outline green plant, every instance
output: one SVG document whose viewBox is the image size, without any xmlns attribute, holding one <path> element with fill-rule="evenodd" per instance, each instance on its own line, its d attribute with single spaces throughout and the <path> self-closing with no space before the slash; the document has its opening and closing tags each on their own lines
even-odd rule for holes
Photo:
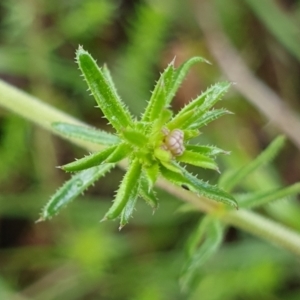
<svg viewBox="0 0 300 300">
<path fill-rule="evenodd" d="M 189 141 L 201 134 L 197 129 L 229 112 L 224 109 L 211 110 L 212 106 L 219 101 L 231 84 L 227 82 L 217 83 L 211 87 L 184 107 L 175 117 L 168 107 L 191 66 L 198 62 L 205 62 L 204 58 L 196 57 L 189 60 L 176 69 L 172 61 L 161 75 L 154 89 L 147 107 L 140 120 L 132 117 L 118 95 L 107 67 L 99 68 L 89 53 L 80 46 L 75 57 L 93 96 L 107 119 L 116 131 L 115 135 L 95 129 L 62 123 L 54 123 L 53 126 L 55 130 L 67 136 L 78 137 L 91 142 L 107 146 L 104 150 L 92 154 L 61 167 L 65 172 L 79 172 L 63 185 L 50 200 L 43 210 L 40 220 L 45 220 L 50 218 L 89 186 L 113 168 L 118 161 L 128 158 L 129 164 L 128 169 L 119 187 L 113 204 L 102 220 L 121 218 L 120 229 L 128 222 L 133 212 L 138 197 L 143 198 L 154 210 L 159 205 L 153 187 L 160 175 L 178 186 L 183 186 L 198 194 L 214 200 L 228 204 L 237 208 L 237 203 L 233 197 L 224 191 L 201 180 L 187 171 L 180 163 L 184 163 L 210 169 L 219 170 L 214 159 L 217 154 L 226 152 L 216 147 L 190 144 Z"/>
<path fill-rule="evenodd" d="M 282 2 L 268 1 L 198 1 L 199 7 L 192 6 L 183 1 L 112 1 L 106 0 L 34 1 L 4 1 L 0 4 L 1 22 L 0 77 L 11 84 L 0 81 L 0 180 L 1 246 L 0 299 L 85 299 L 92 296 L 98 299 L 207 299 L 300 299 L 299 280 L 299 266 L 296 257 L 300 255 L 300 234 L 299 183 L 287 186 L 298 181 L 299 145 L 297 122 L 286 109 L 291 105 L 297 111 L 299 65 L 295 64 L 296 53 L 287 39 L 291 38 L 296 46 L 295 31 L 287 25 L 295 25 L 300 12 L 297 1 Z M 172 107 L 177 107 L 197 95 L 195 91 L 219 81 L 220 77 L 236 82 L 226 97 L 226 102 L 216 103 L 236 113 L 220 119 L 201 129 L 202 135 L 190 142 L 216 145 L 231 151 L 232 155 L 218 155 L 217 160 L 221 172 L 188 166 L 188 170 L 232 194 L 239 204 L 239 210 L 232 209 L 174 185 L 161 177 L 156 181 L 155 190 L 160 201 L 154 216 L 143 200 L 138 199 L 135 212 L 124 232 L 117 233 L 118 221 L 97 223 L 112 204 L 112 189 L 116 189 L 128 165 L 126 161 L 121 162 L 92 188 L 50 221 L 34 224 L 44 203 L 53 191 L 72 175 L 55 168 L 85 154 L 102 150 L 102 142 L 96 143 L 60 134 L 51 124 L 59 122 L 84 126 L 83 121 L 105 130 L 106 119 L 101 119 L 101 111 L 97 110 L 73 61 L 73 45 L 83 44 L 101 65 L 103 61 L 107 62 L 117 89 L 132 114 L 140 117 L 146 105 L 158 74 L 176 54 L 176 63 L 185 57 L 201 55 L 213 61 L 214 65 L 197 64 L 177 94 Z M 283 145 L 282 138 L 278 138 L 261 154 L 262 149 L 280 132 L 288 136 L 283 150 L 274 161 L 265 155 L 273 146 Z M 181 295 L 177 281 L 179 275 L 182 288 L 192 287 L 191 295 Z M 262 30 L 252 32 L 258 25 Z M 242 51 L 242 60 L 236 54 Z M 277 7 L 277 12 L 271 6 Z"/>
<path fill-rule="evenodd" d="M 189 140 L 199 134 L 197 128 L 228 112 L 222 109 L 210 110 L 229 87 L 230 83 L 220 83 L 214 85 L 187 105 L 175 117 L 167 107 L 189 69 L 194 63 L 205 60 L 193 57 L 176 70 L 172 62 L 162 74 L 154 90 L 148 106 L 140 121 L 133 119 L 118 97 L 107 68 L 99 69 L 89 54 L 80 48 L 77 53 L 78 61 L 91 90 L 96 96 L 97 103 L 118 133 L 112 134 L 94 129 L 34 98 L 0 81 L 1 105 L 53 132 L 93 152 L 91 155 L 62 167 L 67 171 L 79 171 L 71 179 L 65 183 L 51 199 L 44 209 L 40 221 L 51 217 L 94 182 L 114 167 L 117 161 L 127 156 L 129 157 L 129 167 L 117 194 L 118 204 L 114 204 L 103 219 L 121 217 L 121 228 L 128 222 L 136 201 L 133 196 L 142 196 L 154 209 L 158 206 L 156 196 L 152 189 L 154 183 L 190 204 L 183 207 L 207 213 L 191 236 L 187 244 L 187 256 L 181 275 L 181 287 L 187 291 L 197 276 L 199 269 L 219 248 L 226 232 L 226 224 L 232 225 L 278 245 L 297 255 L 300 255 L 300 239 L 298 234 L 285 226 L 244 208 L 253 208 L 279 199 L 297 194 L 300 190 L 299 183 L 286 188 L 267 188 L 251 191 L 244 184 L 246 178 L 263 165 L 271 161 L 283 145 L 284 137 L 279 137 L 253 161 L 237 170 L 231 169 L 220 176 L 219 184 L 225 191 L 201 181 L 180 166 L 180 163 L 190 163 L 217 170 L 213 157 L 225 151 L 215 147 L 189 144 Z M 236 198 L 241 209 L 228 209 L 222 203 L 236 205 Z M 175 136 L 179 141 L 179 147 L 173 147 L 170 139 Z M 181 187 L 177 187 L 163 180 L 156 180 L 159 175 Z M 233 198 L 229 193 L 234 193 L 236 186 L 238 191 L 246 191 L 246 194 L 235 194 Z M 289 207 L 298 210 L 297 204 L 289 201 Z M 224 203 L 213 202 L 209 199 L 213 199 Z M 110 107 L 105 100 L 109 98 Z M 118 165 L 126 167 L 121 161 Z M 294 219 L 299 220 L 296 212 Z M 190 193 L 184 189 L 191 189 Z M 184 156 L 187 152 L 192 154 Z M 136 179 L 135 174 L 140 175 Z"/>
<path fill-rule="evenodd" d="M 235 170 L 229 170 L 221 175 L 218 181 L 218 185 L 228 192 L 233 192 L 234 196 L 237 200 L 241 209 L 240 213 L 244 214 L 243 208 L 251 209 L 263 206 L 271 202 L 295 195 L 300 192 L 300 184 L 296 183 L 286 188 L 264 188 L 263 190 L 241 193 L 234 193 L 234 189 L 243 190 L 243 182 L 260 168 L 270 163 L 283 147 L 285 140 L 284 136 L 278 136 L 263 152 L 247 164 Z M 200 269 L 220 247 L 224 238 L 226 231 L 224 226 L 220 221 L 222 217 L 214 215 L 208 215 L 203 218 L 201 218 L 199 224 L 191 234 L 186 244 L 186 258 L 185 263 L 182 269 L 180 281 L 183 290 L 189 290 L 194 281 Z M 275 230 L 281 230 L 277 223 L 273 223 L 272 229 L 262 220 L 257 220 L 257 225 L 261 222 L 260 226 L 264 228 L 271 236 Z M 284 239 L 288 240 L 289 232 L 284 232 Z M 253 232 L 255 225 L 251 224 Z M 289 205 L 294 205 L 290 200 Z M 299 245 L 294 249 L 300 249 Z M 297 210 L 296 205 L 293 209 Z M 296 240 L 295 235 L 292 239 Z M 232 214 L 229 218 L 233 218 Z"/>
</svg>

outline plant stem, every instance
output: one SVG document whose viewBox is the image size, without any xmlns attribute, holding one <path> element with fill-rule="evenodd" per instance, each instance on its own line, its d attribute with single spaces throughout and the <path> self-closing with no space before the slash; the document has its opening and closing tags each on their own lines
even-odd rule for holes
<svg viewBox="0 0 300 300">
<path fill-rule="evenodd" d="M 210 214 L 217 217 L 224 222 L 228 224 L 236 227 L 261 238 L 281 247 L 299 256 L 300 256 L 300 236 L 298 232 L 296 232 L 285 226 L 251 211 L 242 209 L 236 210 L 225 210 L 224 206 L 212 200 L 203 197 L 199 197 L 192 193 L 172 185 L 166 181 L 159 180 L 158 186 L 172 194 L 178 198 L 191 204 L 200 211 Z"/>
<path fill-rule="evenodd" d="M 79 125 L 83 123 L 74 118 L 60 111 L 32 96 L 0 80 L 0 105 L 13 112 L 41 126 L 46 129 L 51 131 L 51 123 L 64 120 L 64 122 Z"/>
<path fill-rule="evenodd" d="M 38 125 L 49 131 L 58 135 L 58 133 L 54 132 L 51 126 L 52 122 L 63 122 L 76 125 L 87 125 L 82 122 L 42 101 L 37 98 L 26 93 L 8 84 L 1 80 L 0 81 L 0 105 L 16 114 L 21 116 Z M 97 150 L 98 147 L 94 144 L 89 143 L 89 145 L 85 142 L 81 140 L 75 139 L 67 139 L 80 146 L 85 148 L 89 147 L 88 148 L 93 151 Z"/>
<path fill-rule="evenodd" d="M 224 215 L 221 219 L 230 224 L 246 231 L 252 234 L 260 237 L 270 242 L 282 247 L 299 256 L 300 256 L 300 237 L 298 233 L 272 220 L 266 218 L 260 215 L 247 210 L 242 210 L 238 211 L 231 211 Z"/>
<path fill-rule="evenodd" d="M 156 185 L 184 201 L 191 203 L 200 211 L 214 215 L 218 217 L 224 222 L 234 226 L 282 247 L 299 256 L 300 256 L 300 235 L 296 232 L 282 225 L 250 211 L 242 210 L 237 211 L 231 210 L 226 210 L 218 203 L 206 198 L 197 196 L 187 191 L 174 186 L 165 180 L 159 180 Z M 73 124 L 85 125 L 85 124 L 63 112 L 56 109 L 34 97 L 27 94 L 1 81 L 0 82 L 0 105 L 56 134 L 51 126 L 51 122 L 61 122 Z M 63 137 L 64 138 L 70 140 L 74 143 L 91 151 L 100 150 L 99 146 L 80 140 Z M 118 165 L 123 168 L 126 168 L 126 164 L 122 163 Z"/>
</svg>

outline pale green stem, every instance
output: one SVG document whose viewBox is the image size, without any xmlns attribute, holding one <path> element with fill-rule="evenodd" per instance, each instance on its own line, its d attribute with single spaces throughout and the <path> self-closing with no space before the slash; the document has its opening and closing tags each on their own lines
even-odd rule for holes
<svg viewBox="0 0 300 300">
<path fill-rule="evenodd" d="M 298 233 L 272 220 L 266 218 L 260 215 L 247 210 L 242 210 L 238 211 L 231 211 L 224 215 L 221 219 L 227 223 L 240 228 L 252 234 L 260 237 L 284 248 L 300 256 L 300 237 Z"/>
<path fill-rule="evenodd" d="M 300 256 L 300 235 L 296 232 L 282 225 L 250 211 L 242 210 L 237 211 L 233 210 L 224 210 L 224 207 L 213 201 L 202 197 L 201 198 L 185 190 L 176 187 L 164 180 L 160 180 L 157 184 L 158 186 L 184 201 L 191 203 L 200 211 L 214 215 L 222 220 L 226 223 L 248 232 L 275 244 L 295 254 Z M 55 133 L 51 126 L 51 122 L 61 122 L 73 124 L 84 124 L 76 119 L 42 102 L 36 98 L 29 95 L 1 81 L 0 82 L 0 105 L 13 112 L 24 117 L 33 122 Z M 99 147 L 81 140 L 69 139 L 74 143 L 91 151 L 95 151 Z M 127 164 L 121 163 L 120 167 L 125 168 Z"/>
<path fill-rule="evenodd" d="M 54 122 L 63 122 L 71 124 L 80 125 L 86 125 L 86 124 L 59 110 L 54 108 L 50 105 L 46 103 L 41 101 L 37 98 L 26 93 L 0 80 L 0 105 L 9 110 L 33 122 L 47 130 L 57 134 L 50 125 Z M 92 151 L 95 151 L 99 146 L 95 148 L 95 144 L 89 144 L 84 141 L 76 139 L 69 139 L 74 143 L 82 147 L 87 148 Z"/>
<path fill-rule="evenodd" d="M 76 124 L 79 125 L 83 123 L 72 117 L 60 111 L 32 96 L 0 80 L 0 105 L 9 110 L 39 125 L 48 130 L 53 131 L 51 127 L 51 123 L 61 121 L 72 124 Z"/>
</svg>

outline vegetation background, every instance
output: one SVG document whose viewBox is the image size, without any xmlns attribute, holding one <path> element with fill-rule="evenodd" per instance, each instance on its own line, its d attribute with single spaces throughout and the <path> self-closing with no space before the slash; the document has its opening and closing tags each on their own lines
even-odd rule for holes
<svg viewBox="0 0 300 300">
<path fill-rule="evenodd" d="M 259 190 L 268 187 L 286 186 L 300 181 L 300 125 L 298 116 L 300 109 L 300 2 L 296 0 L 231 0 L 195 1 L 71 0 L 67 1 L 27 0 L 1 0 L 0 5 L 0 77 L 7 82 L 96 127 L 110 130 L 89 94 L 74 61 L 75 51 L 80 43 L 97 59 L 99 64 L 107 63 L 122 97 L 136 115 L 141 113 L 159 74 L 175 56 L 177 65 L 193 56 L 204 56 L 213 64 L 195 66 L 176 97 L 173 109 L 177 110 L 211 84 L 226 79 L 236 83 L 222 104 L 235 114 L 224 117 L 203 129 L 202 141 L 230 151 L 232 155 L 218 159 L 221 171 L 235 169 L 252 160 L 281 132 L 287 136 L 286 146 L 272 164 L 259 170 L 242 183 L 239 192 Z M 4 109 L 0 109 L 0 299 L 26 300 L 31 299 L 132 299 L 137 300 L 194 299 L 217 300 L 235 299 L 292 300 L 300 299 L 300 276 L 299 259 L 286 251 L 232 227 L 228 227 L 223 247 L 201 267 L 192 291 L 188 294 L 181 294 L 178 281 L 185 256 L 183 247 L 203 215 L 193 210 L 182 212 L 181 201 L 160 190 L 160 209 L 153 215 L 146 205 L 140 204 L 130 224 L 119 233 L 117 222 L 98 223 L 108 208 L 123 174 L 123 170 L 116 170 L 100 181 L 84 195 L 51 221 L 35 224 L 41 209 L 51 195 L 69 176 L 54 167 L 64 164 L 84 155 L 85 151 L 68 143 Z M 258 210 L 262 214 L 281 222 L 300 232 L 300 209 L 297 199 L 289 198 L 269 204 Z M 214 184 L 219 176 L 212 171 L 198 170 L 200 176 Z"/>
</svg>

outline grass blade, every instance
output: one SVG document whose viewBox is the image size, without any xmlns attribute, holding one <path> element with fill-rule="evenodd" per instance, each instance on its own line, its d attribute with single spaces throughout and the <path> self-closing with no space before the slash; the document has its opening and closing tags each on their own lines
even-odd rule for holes
<svg viewBox="0 0 300 300">
<path fill-rule="evenodd" d="M 183 269 L 180 281 L 181 287 L 183 291 L 187 291 L 190 289 L 192 282 L 200 267 L 207 261 L 208 261 L 220 246 L 222 242 L 223 236 L 223 229 L 219 221 L 207 215 L 199 224 L 193 235 L 191 237 L 187 245 L 188 254 L 188 258 L 186 263 Z M 197 246 L 201 243 L 199 247 Z"/>
<path fill-rule="evenodd" d="M 256 158 L 246 165 L 235 172 L 233 172 L 226 176 L 220 178 L 219 185 L 228 191 L 232 190 L 237 184 L 250 174 L 263 165 L 269 163 L 278 153 L 283 146 L 285 139 L 283 136 L 279 136 L 260 154 Z"/>
<path fill-rule="evenodd" d="M 239 202 L 240 206 L 244 208 L 253 208 L 261 206 L 269 203 L 273 201 L 279 200 L 290 196 L 293 196 L 300 193 L 300 183 L 296 183 L 292 185 L 285 188 L 279 188 L 273 189 L 266 191 L 261 191 L 247 195 L 243 195 L 239 197 L 240 201 Z"/>
</svg>

